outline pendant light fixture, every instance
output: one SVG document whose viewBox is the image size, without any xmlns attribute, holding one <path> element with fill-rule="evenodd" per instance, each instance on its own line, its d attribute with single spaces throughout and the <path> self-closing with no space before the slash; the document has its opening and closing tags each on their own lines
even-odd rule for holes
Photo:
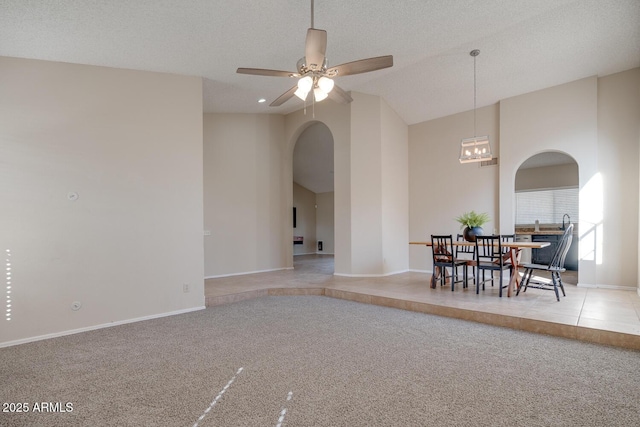
<svg viewBox="0 0 640 427">
<path fill-rule="evenodd" d="M 492 154 L 488 136 L 484 136 L 478 137 L 476 133 L 476 57 L 480 54 L 480 50 L 474 48 L 470 53 L 474 60 L 474 137 L 461 140 L 461 145 L 459 159 L 460 163 L 465 163 L 478 162 L 492 159 Z"/>
</svg>

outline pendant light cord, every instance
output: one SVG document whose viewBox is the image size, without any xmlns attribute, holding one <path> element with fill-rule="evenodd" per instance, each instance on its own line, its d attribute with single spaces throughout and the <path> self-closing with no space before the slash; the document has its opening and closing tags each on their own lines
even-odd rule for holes
<svg viewBox="0 0 640 427">
<path fill-rule="evenodd" d="M 470 54 L 474 59 L 474 138 L 478 137 L 477 136 L 476 129 L 476 98 L 477 100 L 476 93 L 476 57 L 480 54 L 480 50 L 476 49 L 475 49 L 470 52 Z"/>
<path fill-rule="evenodd" d="M 477 137 L 476 128 L 476 56 L 478 55 L 474 55 L 474 104 L 474 138 Z"/>
<path fill-rule="evenodd" d="M 314 28 L 314 0 L 311 0 L 311 28 Z"/>
</svg>

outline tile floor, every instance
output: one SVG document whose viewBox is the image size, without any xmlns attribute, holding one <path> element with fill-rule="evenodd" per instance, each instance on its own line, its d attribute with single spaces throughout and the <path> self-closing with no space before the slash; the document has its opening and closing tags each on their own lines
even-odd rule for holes
<svg viewBox="0 0 640 427">
<path fill-rule="evenodd" d="M 636 290 L 615 290 L 584 288 L 575 286 L 575 274 L 566 274 L 564 280 L 567 296 L 557 303 L 554 292 L 530 288 L 518 296 L 498 298 L 498 289 L 489 286 L 477 296 L 473 286 L 463 289 L 457 285 L 453 293 L 449 285 L 433 289 L 429 287 L 430 274 L 411 272 L 384 277 L 369 278 L 333 276 L 333 257 L 325 255 L 302 255 L 294 258 L 294 269 L 226 277 L 205 280 L 206 305 L 211 306 L 268 295 L 322 295 L 458 318 L 535 332 L 640 350 L 640 297 Z"/>
</svg>

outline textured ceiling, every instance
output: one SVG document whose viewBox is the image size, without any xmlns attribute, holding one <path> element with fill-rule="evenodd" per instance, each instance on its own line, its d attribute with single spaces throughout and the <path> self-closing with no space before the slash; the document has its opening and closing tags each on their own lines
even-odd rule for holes
<svg viewBox="0 0 640 427">
<path fill-rule="evenodd" d="M 345 89 L 382 96 L 408 125 L 467 110 L 473 109 L 473 60 L 468 53 L 475 48 L 482 50 L 477 62 L 477 102 L 479 107 L 513 96 L 594 75 L 602 76 L 640 66 L 640 0 L 497 0 L 405 1 L 371 0 L 366 1 L 316 0 L 315 5 L 315 27 L 328 31 L 327 57 L 330 65 L 381 55 L 394 55 L 394 67 L 366 74 L 337 78 L 338 84 Z M 68 0 L 48 1 L 2 0 L 0 4 L 0 55 L 200 76 L 204 78 L 204 112 L 286 113 L 302 108 L 302 102 L 294 98 L 277 109 L 266 105 L 293 85 L 292 79 L 235 74 L 236 67 L 249 67 L 294 70 L 296 62 L 303 55 L 306 30 L 310 25 L 310 0 L 112 0 Z M 256 102 L 261 96 L 269 100 L 264 105 Z"/>
</svg>

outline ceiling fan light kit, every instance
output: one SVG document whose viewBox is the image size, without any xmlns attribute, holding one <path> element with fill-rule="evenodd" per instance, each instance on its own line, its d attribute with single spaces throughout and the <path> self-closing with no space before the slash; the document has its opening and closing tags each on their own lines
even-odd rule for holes
<svg viewBox="0 0 640 427">
<path fill-rule="evenodd" d="M 334 77 L 358 74 L 377 70 L 393 66 L 393 59 L 391 55 L 365 59 L 342 64 L 328 69 L 326 55 L 327 35 L 326 31 L 314 28 L 314 1 L 311 0 L 311 28 L 308 29 L 305 44 L 305 56 L 297 62 L 297 72 L 251 68 L 238 68 L 237 73 L 263 76 L 286 77 L 299 78 L 298 83 L 271 103 L 270 106 L 279 106 L 294 96 L 296 96 L 305 102 L 309 93 L 313 89 L 314 99 L 317 103 L 329 97 L 340 103 L 348 103 L 353 100 L 348 93 L 335 84 Z"/>
<path fill-rule="evenodd" d="M 306 99 L 309 92 L 313 86 L 313 80 L 311 76 L 306 76 L 300 79 L 299 78 L 297 85 L 297 89 L 294 93 L 297 97 L 304 101 Z"/>
<path fill-rule="evenodd" d="M 304 101 L 313 87 L 314 99 L 317 102 L 321 101 L 327 98 L 334 86 L 334 82 L 329 78 L 323 76 L 319 78 L 308 75 L 301 78 L 298 82 L 296 91 L 294 93 L 297 97 Z"/>
<path fill-rule="evenodd" d="M 474 59 L 474 137 L 463 139 L 461 142 L 459 160 L 460 164 L 478 162 L 492 159 L 492 153 L 488 135 L 486 136 L 476 137 L 476 57 L 480 54 L 480 50 L 475 49 L 470 52 L 470 54 Z"/>
<path fill-rule="evenodd" d="M 315 102 L 319 102 L 327 98 L 328 94 L 324 92 L 319 88 L 314 88 L 314 98 Z"/>
</svg>

